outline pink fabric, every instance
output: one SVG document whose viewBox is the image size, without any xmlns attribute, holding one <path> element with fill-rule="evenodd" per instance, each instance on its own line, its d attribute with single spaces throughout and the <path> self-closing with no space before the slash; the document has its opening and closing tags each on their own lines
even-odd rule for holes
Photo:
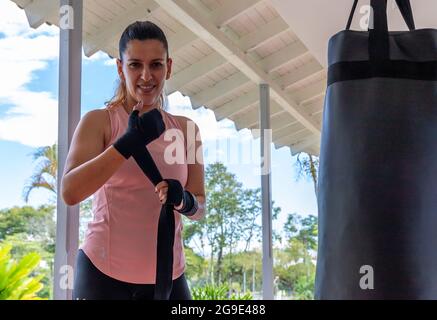
<svg viewBox="0 0 437 320">
<path fill-rule="evenodd" d="M 156 250 L 158 222 L 161 206 L 153 185 L 147 178 L 136 164 L 135 160 L 131 156 L 120 168 L 93 196 L 93 221 L 89 223 L 85 241 L 81 247 L 96 267 L 105 274 L 113 278 L 130 283 L 151 284 L 155 283 L 156 269 Z M 174 147 L 175 141 L 164 141 L 165 133 L 147 146 L 157 166 L 164 178 L 178 179 L 184 187 L 187 182 L 188 170 L 185 151 L 183 164 L 167 164 L 164 160 L 164 150 L 171 143 Z M 181 233 L 183 228 L 180 214 L 175 211 L 175 231 L 173 279 L 178 278 L 184 272 L 185 260 Z M 127 127 L 128 115 L 121 105 L 108 109 L 110 115 L 112 135 L 108 147 L 114 143 L 118 137 L 124 133 Z M 163 118 L 167 130 L 173 128 L 182 130 L 176 118 L 163 110 Z M 177 141 L 183 142 L 183 135 L 181 130 Z"/>
</svg>

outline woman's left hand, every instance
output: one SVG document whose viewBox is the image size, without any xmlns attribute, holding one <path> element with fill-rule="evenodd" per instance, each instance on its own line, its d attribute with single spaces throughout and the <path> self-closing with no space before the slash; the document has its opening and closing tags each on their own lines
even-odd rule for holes
<svg viewBox="0 0 437 320">
<path fill-rule="evenodd" d="M 159 198 L 160 203 L 162 204 L 166 203 L 167 199 L 168 188 L 168 184 L 166 181 L 162 181 L 156 185 L 155 189 L 155 193 L 157 193 Z M 179 209 L 182 208 L 183 204 L 183 201 L 181 201 L 181 203 L 177 206 L 175 206 L 175 209 Z"/>
</svg>

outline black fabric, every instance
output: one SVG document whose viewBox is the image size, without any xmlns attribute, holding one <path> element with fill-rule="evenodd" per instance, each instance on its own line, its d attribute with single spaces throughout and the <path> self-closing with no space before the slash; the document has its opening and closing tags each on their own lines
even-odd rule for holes
<svg viewBox="0 0 437 320">
<path fill-rule="evenodd" d="M 173 260 L 174 230 L 175 226 L 174 205 L 166 203 L 162 205 L 159 217 L 157 239 L 157 254 L 156 277 L 156 285 L 154 295 L 154 300 L 168 300 L 170 296 L 172 288 Z M 144 173 L 151 181 L 155 186 L 163 180 L 162 176 L 146 147 L 144 150 L 137 150 L 133 155 L 135 160 Z"/>
<path fill-rule="evenodd" d="M 166 179 L 163 181 L 166 181 L 168 185 L 167 199 L 166 202 L 167 204 L 171 204 L 175 206 L 181 205 L 180 204 L 183 199 L 183 194 L 184 190 L 181 184 L 178 180 L 172 179 Z"/>
<path fill-rule="evenodd" d="M 399 0 L 397 0 L 397 3 L 403 17 L 409 29 L 410 30 L 414 30 L 416 29 L 414 19 L 411 5 L 409 0 L 403 0 L 405 1 Z"/>
<path fill-rule="evenodd" d="M 373 2 L 375 13 L 375 29 L 370 31 L 343 31 L 330 38 L 328 61 L 328 82 L 323 116 L 318 188 L 319 231 L 315 294 L 316 299 L 437 299 L 437 233 L 437 108 L 437 82 L 436 78 L 437 50 L 437 30 L 433 29 L 393 32 L 386 30 L 386 14 L 385 1 Z M 404 1 L 404 16 L 412 15 L 410 4 Z M 385 38 L 386 44 L 374 45 Z"/>
<path fill-rule="evenodd" d="M 186 216 L 191 216 L 195 214 L 197 212 L 198 208 L 198 204 L 197 200 L 193 194 L 186 190 L 184 190 L 183 195 L 184 206 L 180 209 L 176 210 L 180 213 Z"/>
<path fill-rule="evenodd" d="M 372 63 L 371 61 L 346 61 L 333 64 L 328 67 L 328 86 L 334 83 L 343 81 L 365 79 L 374 77 L 393 78 L 411 79 L 429 81 L 437 81 L 437 61 L 418 62 L 412 61 L 387 60 L 379 64 Z"/>
<path fill-rule="evenodd" d="M 346 30 L 349 30 L 351 26 L 351 25 L 354 15 L 358 2 L 358 0 L 354 0 L 354 2 L 350 13 L 346 27 Z"/>
<path fill-rule="evenodd" d="M 175 224 L 174 207 L 176 204 L 180 204 L 183 196 L 183 189 L 179 181 L 172 179 L 163 179 L 161 174 L 147 148 L 136 150 L 133 154 L 134 159 L 143 172 L 155 186 L 162 181 L 166 181 L 168 185 L 167 199 L 166 203 L 162 205 L 158 223 L 157 250 L 156 285 L 154 295 L 154 300 L 168 300 L 170 296 L 172 288 L 173 260 L 173 253 Z"/>
<path fill-rule="evenodd" d="M 79 250 L 77 255 L 74 281 L 73 300 L 152 300 L 154 297 L 155 285 L 151 284 L 134 284 L 121 281 L 108 276 L 97 269 L 83 251 Z M 180 277 L 172 281 L 172 289 L 168 300 L 190 300 L 192 299 L 188 285 L 184 273 Z"/>
<path fill-rule="evenodd" d="M 371 0 L 371 6 L 373 9 L 373 29 L 369 29 L 369 55 L 370 59 L 374 64 L 379 63 L 388 59 L 389 57 L 388 27 L 386 10 L 387 10 L 387 0 Z"/>
<path fill-rule="evenodd" d="M 165 128 L 161 113 L 156 108 L 139 116 L 139 111 L 135 110 L 130 114 L 128 122 L 128 127 L 126 131 L 113 145 L 115 149 L 119 152 L 127 159 L 131 156 L 134 150 L 140 149 L 152 141 L 156 139 L 164 132 Z"/>
<path fill-rule="evenodd" d="M 179 206 L 182 200 L 183 202 L 183 207 L 177 210 L 178 212 L 187 216 L 193 215 L 198 209 L 198 205 L 197 201 L 193 195 L 188 191 L 183 189 L 182 185 L 178 180 L 170 179 L 164 179 L 168 184 L 168 192 L 166 204 L 171 204 L 175 206 Z"/>
</svg>

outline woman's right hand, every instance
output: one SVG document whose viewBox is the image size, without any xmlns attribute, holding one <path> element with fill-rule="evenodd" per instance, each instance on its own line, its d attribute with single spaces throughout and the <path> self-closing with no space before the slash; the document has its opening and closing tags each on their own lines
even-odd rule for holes
<svg viewBox="0 0 437 320">
<path fill-rule="evenodd" d="M 142 101 L 140 101 L 133 109 L 129 117 L 128 127 L 126 131 L 113 145 L 115 149 L 127 159 L 137 150 L 144 147 L 151 142 L 159 137 L 165 130 L 165 126 L 160 111 L 156 108 L 139 116 L 139 113 L 142 108 Z"/>
</svg>

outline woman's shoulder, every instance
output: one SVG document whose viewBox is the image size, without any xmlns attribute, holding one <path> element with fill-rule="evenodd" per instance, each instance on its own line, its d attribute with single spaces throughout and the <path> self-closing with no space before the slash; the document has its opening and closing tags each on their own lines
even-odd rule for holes
<svg viewBox="0 0 437 320">
<path fill-rule="evenodd" d="M 104 135 L 105 139 L 105 143 L 111 136 L 111 129 L 109 113 L 107 108 L 94 109 L 89 111 L 81 118 L 81 122 L 84 122 L 88 128 L 92 128 L 95 130 L 100 131 Z"/>
<path fill-rule="evenodd" d="M 87 112 L 80 120 L 88 123 L 91 124 L 96 127 L 103 127 L 110 122 L 108 111 L 105 107 L 101 109 L 94 109 Z"/>
</svg>

